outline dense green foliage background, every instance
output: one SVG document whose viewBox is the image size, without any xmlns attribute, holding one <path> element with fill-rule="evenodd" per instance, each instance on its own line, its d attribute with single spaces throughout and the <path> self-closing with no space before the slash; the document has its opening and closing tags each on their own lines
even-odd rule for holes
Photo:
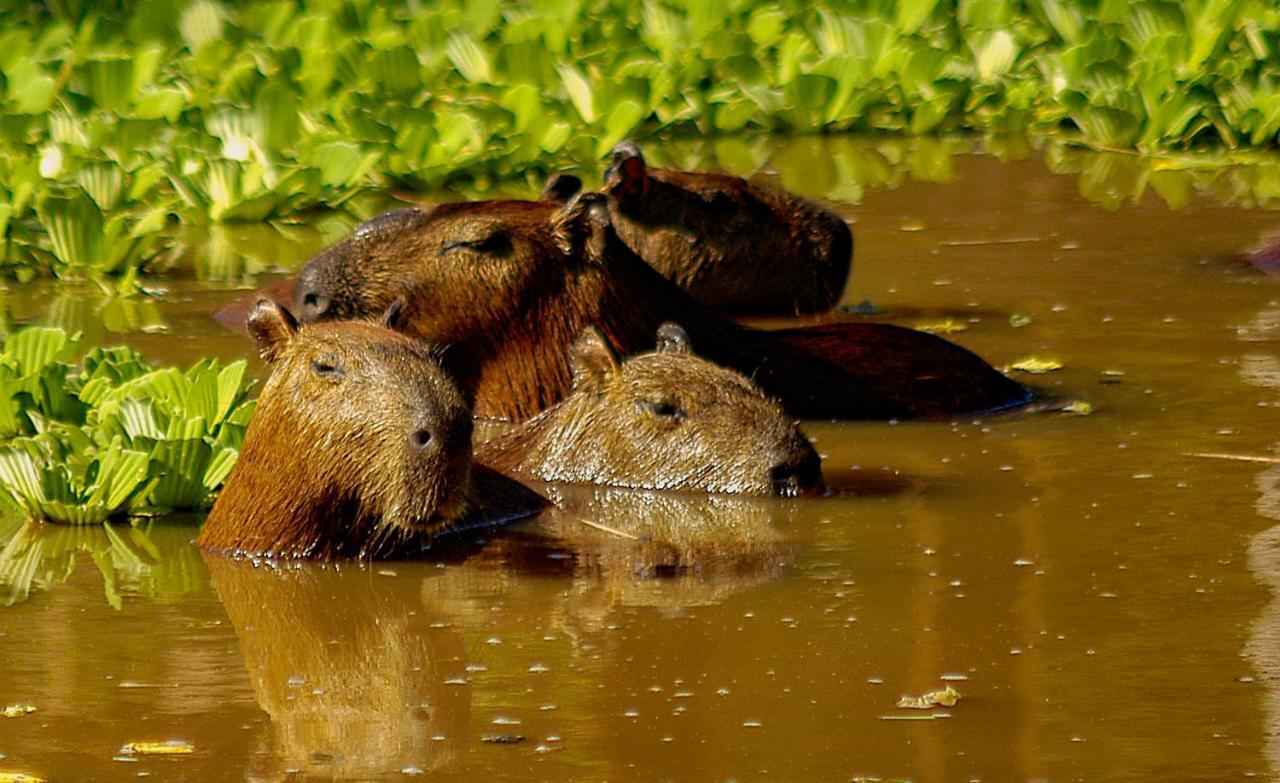
<svg viewBox="0 0 1280 783">
<path fill-rule="evenodd" d="M 0 231 L 7 275 L 98 276 L 137 268 L 162 252 L 174 217 L 191 221 L 257 221 L 340 204 L 369 186 L 423 188 L 528 175 L 573 162 L 589 165 L 621 138 L 693 133 L 893 131 L 920 135 L 973 129 L 987 134 L 1074 133 L 1082 144 L 1150 150 L 1197 145 L 1274 145 L 1280 126 L 1280 7 L 1265 0 L 1027 0 L 834 0 L 825 3 L 679 0 L 402 1 L 312 0 L 87 2 L 10 3 L 0 14 Z"/>
</svg>

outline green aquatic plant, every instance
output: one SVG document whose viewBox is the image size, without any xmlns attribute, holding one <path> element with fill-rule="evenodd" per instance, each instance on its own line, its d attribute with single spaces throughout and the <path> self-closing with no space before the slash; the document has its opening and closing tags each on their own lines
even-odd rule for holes
<svg viewBox="0 0 1280 783">
<path fill-rule="evenodd" d="M 858 0 L 704 3 L 681 0 L 557 0 L 412 2 L 260 0 L 246 2 L 145 0 L 132 4 L 24 3 L 0 13 L 0 271 L 21 280 L 39 274 L 99 279 L 154 265 L 167 254 L 175 218 L 186 223 L 287 220 L 315 207 L 344 208 L 368 189 L 479 189 L 499 180 L 534 178 L 567 164 L 597 169 L 600 156 L 621 139 L 707 135 L 731 141 L 758 131 L 798 134 L 860 132 L 1059 136 L 1085 146 L 1155 152 L 1201 146 L 1275 146 L 1280 127 L 1280 8 L 1262 0 L 1028 0 Z M 875 161 L 847 160 L 796 169 L 794 177 L 827 179 Z M 1170 176 L 1155 188 L 1177 199 L 1186 179 Z M 924 176 L 945 159 L 926 155 L 910 164 Z M 823 191 L 842 199 L 859 194 L 855 186 Z"/>
<path fill-rule="evenodd" d="M 225 365 L 206 358 L 184 372 L 172 367 L 153 369 L 132 348 L 94 348 L 75 367 L 67 362 L 78 348 L 78 339 L 54 328 L 28 328 L 9 337 L 0 356 L 0 437 L 8 439 L 0 448 L 0 483 L 30 518 L 70 524 L 95 524 L 113 517 L 202 508 L 222 484 L 237 458 L 254 402 L 250 400 L 244 360 Z"/>
</svg>

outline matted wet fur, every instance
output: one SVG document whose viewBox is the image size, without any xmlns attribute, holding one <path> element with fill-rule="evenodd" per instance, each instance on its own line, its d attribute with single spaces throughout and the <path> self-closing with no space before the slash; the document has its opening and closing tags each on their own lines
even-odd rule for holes
<svg viewBox="0 0 1280 783">
<path fill-rule="evenodd" d="M 1029 402 L 1030 392 L 968 351 L 933 335 L 884 324 L 848 323 L 822 327 L 820 350 L 808 350 L 801 329 L 778 333 L 742 327 L 711 314 L 637 257 L 614 233 L 602 195 L 584 193 L 566 205 L 542 201 L 472 202 L 393 211 L 361 226 L 352 235 L 318 254 L 300 270 L 292 295 L 303 320 L 363 317 L 380 312 L 395 298 L 405 296 L 408 329 L 429 341 L 452 345 L 468 388 L 474 388 L 476 415 L 524 420 L 567 396 L 573 382 L 568 350 L 585 327 L 594 326 L 620 355 L 647 349 L 656 328 L 666 320 L 682 324 L 704 357 L 745 374 L 799 418 L 872 419 L 931 417 L 1003 409 Z"/>
<path fill-rule="evenodd" d="M 708 492 L 794 495 L 822 489 L 819 456 L 792 418 L 741 374 L 714 364 L 694 354 L 685 330 L 669 322 L 658 329 L 656 350 L 620 359 L 595 329 L 589 327 L 572 349 L 573 389 L 566 399 L 496 438 L 476 447 L 477 459 L 514 477 L 656 489 L 699 490 Z"/>
<path fill-rule="evenodd" d="M 648 167 L 637 144 L 624 141 L 614 148 L 601 190 L 607 195 L 613 224 L 620 238 L 649 264 L 705 306 L 743 313 L 805 313 L 829 310 L 840 300 L 852 266 L 853 236 L 848 224 L 837 214 L 813 202 L 780 189 L 760 185 L 732 175 Z M 541 198 L 567 202 L 582 186 L 574 175 L 555 175 L 548 181 Z"/>
<path fill-rule="evenodd" d="M 221 553 L 279 558 L 366 558 L 409 554 L 425 545 L 434 534 L 454 526 L 503 521 L 536 513 L 546 504 L 537 494 L 485 468 L 472 468 L 470 408 L 463 393 L 441 366 L 433 347 L 393 330 L 402 311 L 400 301 L 387 309 L 383 322 L 345 321 L 298 328 L 290 312 L 265 299 L 252 310 L 247 325 L 272 371 L 259 399 L 239 457 L 199 536 L 200 547 Z"/>
</svg>

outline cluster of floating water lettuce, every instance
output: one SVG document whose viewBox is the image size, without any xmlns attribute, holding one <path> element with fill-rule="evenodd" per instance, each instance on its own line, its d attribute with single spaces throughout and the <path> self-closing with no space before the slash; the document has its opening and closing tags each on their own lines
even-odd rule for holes
<svg viewBox="0 0 1280 783">
<path fill-rule="evenodd" d="M 10 277 L 115 275 L 168 258 L 175 215 L 189 222 L 257 221 L 288 217 L 315 206 L 340 207 L 367 187 L 437 188 L 462 181 L 478 185 L 596 159 L 616 141 L 635 134 L 886 131 L 920 134 L 971 129 L 994 135 L 1076 130 L 1087 145 L 1150 150 L 1199 143 L 1273 145 L 1280 126 L 1280 94 L 1271 75 L 1280 64 L 1280 8 L 1263 0 L 1143 0 L 1037 0 L 1028 4 L 996 0 L 859 0 L 708 3 L 695 0 L 566 0 L 398 2 L 147 0 L 135 3 L 67 1 L 10 8 L 0 38 L 0 269 Z"/>
<path fill-rule="evenodd" d="M 76 364 L 69 363 L 80 350 L 80 337 L 55 328 L 31 327 L 8 337 L 0 356 L 0 485 L 31 518 L 71 524 L 97 524 L 113 517 L 144 515 L 202 507 L 225 479 L 236 461 L 254 402 L 248 399 L 244 360 L 224 365 L 206 358 L 184 372 L 172 367 L 155 369 L 128 347 L 94 348 Z"/>
</svg>

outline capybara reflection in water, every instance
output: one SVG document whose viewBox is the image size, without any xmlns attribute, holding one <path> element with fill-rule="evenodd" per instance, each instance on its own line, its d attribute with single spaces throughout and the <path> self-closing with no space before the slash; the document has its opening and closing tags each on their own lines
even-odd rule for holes
<svg viewBox="0 0 1280 783">
<path fill-rule="evenodd" d="M 831 211 L 783 190 L 757 185 L 737 176 L 648 167 L 638 147 L 630 141 L 615 146 L 602 188 L 608 199 L 613 225 L 620 238 L 644 260 L 705 306 L 745 313 L 803 313 L 829 310 L 839 300 L 849 275 L 853 252 L 853 236 L 845 220 Z M 576 193 L 581 184 L 571 175 L 555 175 L 547 182 L 542 198 L 565 201 Z"/>
<path fill-rule="evenodd" d="M 658 326 L 666 320 L 682 324 L 704 357 L 744 373 L 795 417 L 845 419 L 934 417 L 1007 408 L 1030 401 L 1029 391 L 966 350 L 933 335 L 884 324 L 844 323 L 776 331 L 751 330 L 715 316 L 647 265 L 616 236 L 602 195 L 583 193 L 568 203 L 512 201 L 474 202 L 393 211 L 364 223 L 350 236 L 318 254 L 301 269 L 292 293 L 297 313 L 305 321 L 363 317 L 382 312 L 396 297 L 405 296 L 408 329 L 424 339 L 449 346 L 470 365 L 461 367 L 468 387 L 474 389 L 476 415 L 523 420 L 566 397 L 573 383 L 568 350 L 587 326 L 594 326 L 620 355 L 646 350 Z"/>
<path fill-rule="evenodd" d="M 290 313 L 272 301 L 261 300 L 250 313 L 247 324 L 261 354 L 273 367 L 245 436 L 242 451 L 200 534 L 200 546 L 223 553 L 285 558 L 362 558 L 407 554 L 428 543 L 432 535 L 454 525 L 505 521 L 539 512 L 546 503 L 533 492 L 487 469 L 472 467 L 472 419 L 468 402 L 427 344 L 393 330 L 402 311 L 400 301 L 387 307 L 383 322 L 347 321 L 299 328 Z"/>
<path fill-rule="evenodd" d="M 499 437 L 477 447 L 477 459 L 514 477 L 644 488 L 796 495 L 804 490 L 821 490 L 820 458 L 792 418 L 742 375 L 694 355 L 686 332 L 675 324 L 663 324 L 658 331 L 658 349 L 621 360 L 598 332 L 590 327 L 572 349 L 573 389 L 566 399 Z"/>
</svg>

